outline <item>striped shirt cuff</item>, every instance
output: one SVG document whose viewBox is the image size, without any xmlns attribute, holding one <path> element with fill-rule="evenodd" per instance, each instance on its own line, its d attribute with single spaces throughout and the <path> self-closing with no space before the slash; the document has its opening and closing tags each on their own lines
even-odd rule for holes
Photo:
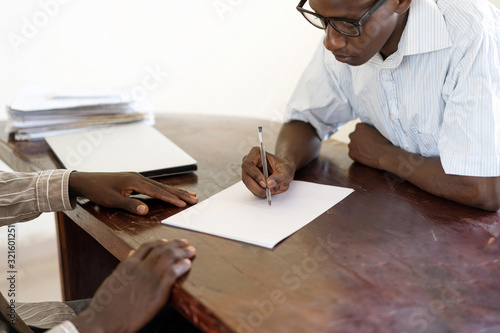
<svg viewBox="0 0 500 333">
<path fill-rule="evenodd" d="M 73 170 L 50 170 L 40 172 L 36 182 L 36 194 L 38 207 L 37 208 L 39 212 L 67 211 L 68 210 L 74 209 L 74 202 L 72 203 L 69 196 L 69 177 L 72 171 Z"/>
<path fill-rule="evenodd" d="M 72 322 L 68 321 L 65 321 L 59 325 L 54 327 L 48 331 L 45 332 L 47 333 L 79 333 L 79 332 Z"/>
<path fill-rule="evenodd" d="M 500 177 L 500 155 L 494 156 L 472 156 L 448 154 L 444 153 L 440 155 L 441 163 L 446 174 L 480 177 Z"/>
</svg>

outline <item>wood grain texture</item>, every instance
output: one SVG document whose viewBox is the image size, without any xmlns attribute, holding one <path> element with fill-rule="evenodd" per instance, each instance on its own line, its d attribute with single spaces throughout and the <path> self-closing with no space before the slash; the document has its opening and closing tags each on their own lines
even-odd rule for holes
<svg viewBox="0 0 500 333">
<path fill-rule="evenodd" d="M 500 272 L 498 260 L 500 252 L 500 213 L 490 213 L 468 207 L 431 195 L 390 174 L 355 163 L 347 157 L 347 145 L 329 140 L 323 144 L 320 156 L 296 174 L 296 179 L 320 183 L 354 188 L 355 192 L 306 226 L 270 250 L 217 237 L 162 225 L 160 221 L 182 210 L 149 198 L 150 213 L 145 218 L 122 211 L 99 207 L 85 200 L 80 200 L 76 210 L 66 213 L 70 218 L 119 260 L 123 260 L 129 250 L 149 240 L 185 238 L 198 249 L 192 270 L 176 284 L 170 301 L 188 318 L 206 332 L 468 332 L 477 331 L 492 332 L 500 330 Z M 162 178 L 163 182 L 197 192 L 201 201 L 240 180 L 240 164 L 243 157 L 257 142 L 257 126 L 264 126 L 266 146 L 273 147 L 280 125 L 276 123 L 242 118 L 170 115 L 158 117 L 156 127 L 199 161 L 196 173 Z M 44 143 L 15 143 L 11 141 L 0 143 L 0 155 L 18 170 L 58 167 L 57 161 Z M 198 213 L 203 214 L 203 201 L 198 204 Z"/>
</svg>

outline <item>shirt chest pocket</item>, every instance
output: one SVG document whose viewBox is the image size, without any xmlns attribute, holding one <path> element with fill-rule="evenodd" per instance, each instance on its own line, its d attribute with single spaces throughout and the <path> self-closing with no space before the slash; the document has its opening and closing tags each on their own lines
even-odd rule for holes
<svg viewBox="0 0 500 333">
<path fill-rule="evenodd" d="M 442 114 L 436 109 L 434 113 L 432 110 L 419 109 L 422 111 L 413 112 L 410 123 L 410 131 L 412 136 L 414 136 L 414 144 L 419 148 L 421 156 L 430 157 L 439 156 L 439 152 L 438 147 L 442 121 Z"/>
</svg>

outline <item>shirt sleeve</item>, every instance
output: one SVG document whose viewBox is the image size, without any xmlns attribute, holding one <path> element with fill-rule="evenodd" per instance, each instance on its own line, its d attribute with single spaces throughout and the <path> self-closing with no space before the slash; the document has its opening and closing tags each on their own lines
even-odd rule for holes
<svg viewBox="0 0 500 333">
<path fill-rule="evenodd" d="M 0 172 L 0 226 L 18 222 L 30 220 L 37 217 L 43 212 L 65 211 L 75 208 L 75 201 L 71 202 L 69 195 L 69 176 L 72 171 L 68 170 L 50 170 L 39 172 L 30 173 L 10 172 Z"/>
<path fill-rule="evenodd" d="M 310 123 L 316 130 L 319 137 L 324 140 L 328 139 L 331 135 L 337 131 L 339 126 L 346 122 L 356 118 L 349 102 L 341 87 L 336 71 L 340 68 L 339 64 L 325 48 L 321 41 L 311 61 L 302 75 L 294 91 L 290 100 L 285 109 L 285 116 L 284 121 L 287 122 L 294 120 L 298 120 Z"/>
<path fill-rule="evenodd" d="M 48 333 L 79 333 L 78 329 L 75 327 L 73 323 L 69 321 L 66 321 L 58 325 L 47 331 L 45 332 Z"/>
<path fill-rule="evenodd" d="M 500 175 L 500 39 L 498 31 L 482 33 L 462 48 L 463 56 L 455 67 L 451 70 L 443 88 L 443 95 L 446 103 L 440 135 L 438 147 L 442 165 L 446 173 L 467 176 L 496 177 Z"/>
</svg>

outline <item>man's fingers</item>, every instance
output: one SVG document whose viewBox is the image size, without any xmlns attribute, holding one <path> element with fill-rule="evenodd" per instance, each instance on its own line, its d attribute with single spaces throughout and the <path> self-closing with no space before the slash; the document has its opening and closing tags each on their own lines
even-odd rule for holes
<svg viewBox="0 0 500 333">
<path fill-rule="evenodd" d="M 197 203 L 198 199 L 196 197 L 197 194 L 195 192 L 183 190 L 169 185 L 164 184 L 148 178 L 141 175 L 141 180 L 155 187 L 160 189 L 161 193 L 167 192 L 177 197 L 186 202 L 193 204 Z M 157 198 L 160 199 L 162 198 Z"/>
<path fill-rule="evenodd" d="M 196 251 L 193 246 L 186 246 L 186 243 L 182 241 L 174 241 L 170 242 L 156 245 L 148 254 L 146 258 L 143 259 L 143 264 L 147 266 L 150 270 L 155 271 L 158 276 L 163 275 L 165 270 L 166 270 L 174 264 L 181 260 L 194 257 Z"/>
<path fill-rule="evenodd" d="M 272 194 L 279 194 L 287 191 L 289 187 L 289 184 L 281 184 L 272 190 Z"/>
<path fill-rule="evenodd" d="M 188 192 L 183 190 L 177 189 L 173 187 L 159 183 L 151 183 L 142 181 L 137 184 L 133 188 L 135 192 L 147 195 L 154 198 L 173 204 L 179 207 L 185 207 L 187 202 L 191 204 L 194 204 L 198 202 L 198 198 L 195 197 Z"/>
<path fill-rule="evenodd" d="M 156 271 L 160 274 L 166 269 L 172 265 L 182 260 L 187 259 L 194 257 L 196 251 L 193 245 L 185 248 L 178 248 L 170 247 L 161 249 L 157 248 L 153 249 L 147 259 L 149 262 L 148 264 Z"/>
<path fill-rule="evenodd" d="M 156 248 L 160 248 L 164 249 L 169 248 L 189 248 L 189 243 L 186 239 L 168 241 L 165 239 L 161 239 L 163 240 L 158 240 L 142 244 L 137 250 L 131 250 L 129 256 L 137 258 L 141 260 L 145 258 Z"/>
<path fill-rule="evenodd" d="M 260 168 L 252 161 L 248 160 L 244 160 L 242 164 L 242 171 L 244 172 L 258 184 L 262 187 L 265 187 L 265 178 Z"/>
<path fill-rule="evenodd" d="M 261 185 L 256 182 L 254 178 L 253 178 L 248 174 L 244 171 L 242 171 L 242 180 L 246 187 L 256 196 L 260 198 L 264 198 L 266 197 L 265 190 Z"/>
<path fill-rule="evenodd" d="M 189 203 L 194 204 L 198 202 L 198 198 L 196 198 L 196 193 L 176 188 L 175 187 L 159 183 L 158 183 L 164 191 L 166 191 L 176 196 L 184 201 Z"/>
<path fill-rule="evenodd" d="M 175 273 L 176 278 L 180 277 L 181 276 L 190 270 L 191 266 L 191 260 L 186 258 L 172 265 L 172 268 Z"/>
<path fill-rule="evenodd" d="M 176 239 L 178 240 L 174 240 L 168 241 L 163 240 L 163 243 L 175 248 L 184 248 L 189 246 L 189 242 L 188 241 L 184 239 L 180 240 Z"/>
<path fill-rule="evenodd" d="M 253 147 L 250 151 L 248 155 L 244 157 L 241 167 L 242 167 L 242 179 L 247 188 L 256 196 L 260 198 L 265 198 L 265 186 L 266 188 L 265 178 L 261 170 L 262 166 L 262 160 L 259 147 Z"/>
<path fill-rule="evenodd" d="M 136 253 L 133 253 L 130 257 L 136 258 L 141 260 L 147 256 L 152 250 L 154 248 L 157 246 L 164 244 L 166 242 L 163 240 L 158 240 L 156 241 L 150 242 L 142 244 L 136 251 L 132 250 L 131 252 L 133 251 Z"/>
<path fill-rule="evenodd" d="M 268 181 L 268 185 L 271 190 L 277 190 L 284 185 L 288 185 L 291 181 L 291 177 L 288 175 L 278 171 L 274 173 L 269 177 Z"/>
<path fill-rule="evenodd" d="M 108 207 L 121 208 L 137 214 L 143 215 L 148 213 L 148 207 L 144 204 L 139 204 L 139 201 L 123 200 L 132 194 L 137 193 L 144 194 L 173 204 L 179 207 L 185 207 L 186 203 L 195 204 L 198 200 L 195 193 L 177 189 L 171 186 L 165 185 L 147 178 L 137 173 L 95 173 L 73 172 L 70 177 L 70 191 L 73 196 L 79 195 L 84 196 L 95 203 Z"/>
<path fill-rule="evenodd" d="M 174 282 L 180 277 L 186 273 L 191 269 L 192 264 L 190 259 L 185 258 L 167 267 L 161 272 L 159 276 L 161 280 L 162 289 L 168 292 L 171 288 Z"/>
<path fill-rule="evenodd" d="M 180 259 L 193 257 L 195 253 L 195 248 L 189 245 L 186 240 L 176 240 L 172 241 L 162 241 L 159 243 L 154 243 L 154 247 L 150 253 L 150 256 L 157 256 L 166 259 L 167 263 L 171 263 L 172 262 Z"/>
<path fill-rule="evenodd" d="M 265 178 L 261 170 L 262 164 L 260 149 L 255 146 L 243 160 L 242 165 L 242 179 L 247 188 L 256 196 L 260 198 L 265 198 L 266 196 L 265 190 L 266 184 Z M 294 173 L 293 168 L 288 161 L 281 159 L 274 155 L 266 152 L 266 154 L 269 169 L 272 173 L 267 180 L 267 185 L 271 190 L 273 194 L 278 194 L 284 192 L 288 189 L 290 183 L 293 179 Z"/>
<path fill-rule="evenodd" d="M 141 215 L 145 215 L 147 214 L 149 210 L 148 206 L 141 201 L 140 200 L 128 197 L 121 197 L 120 202 L 117 206 L 132 213 Z"/>
<path fill-rule="evenodd" d="M 186 203 L 182 200 L 176 196 L 155 185 L 145 182 L 141 181 L 133 186 L 133 190 L 138 193 L 146 195 L 175 205 L 178 207 L 185 207 Z"/>
</svg>

